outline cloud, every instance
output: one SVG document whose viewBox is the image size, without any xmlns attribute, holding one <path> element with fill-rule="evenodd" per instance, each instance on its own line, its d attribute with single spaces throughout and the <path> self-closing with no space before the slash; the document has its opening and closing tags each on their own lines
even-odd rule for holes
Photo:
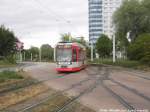
<svg viewBox="0 0 150 112">
<path fill-rule="evenodd" d="M 6 0 L 0 0 L 0 24 L 4 24 L 7 27 L 14 31 L 16 35 L 20 40 L 24 42 L 25 46 L 25 48 L 29 48 L 31 45 L 39 47 L 41 44 L 48 43 L 52 45 L 56 44 L 59 40 L 60 36 L 60 33 L 70 32 L 75 36 L 84 36 L 88 37 L 88 1 L 86 0 L 61 0 L 57 1 L 51 0 Z"/>
</svg>

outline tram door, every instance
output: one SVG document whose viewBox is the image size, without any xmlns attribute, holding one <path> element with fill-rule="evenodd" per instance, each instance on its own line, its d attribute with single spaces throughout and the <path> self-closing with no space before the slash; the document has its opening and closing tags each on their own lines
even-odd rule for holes
<svg viewBox="0 0 150 112">
<path fill-rule="evenodd" d="M 73 48 L 72 53 L 72 62 L 75 63 L 77 62 L 77 49 L 75 48 Z"/>
</svg>

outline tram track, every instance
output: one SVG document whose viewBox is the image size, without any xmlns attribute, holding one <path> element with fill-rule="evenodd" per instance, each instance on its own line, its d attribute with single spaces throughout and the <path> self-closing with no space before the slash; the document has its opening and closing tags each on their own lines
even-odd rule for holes
<svg viewBox="0 0 150 112">
<path fill-rule="evenodd" d="M 126 100 L 121 96 L 115 92 L 103 83 L 105 82 L 103 81 L 107 80 L 112 82 L 125 89 L 138 96 L 149 102 L 150 102 L 150 98 L 147 96 L 141 93 L 135 89 L 129 87 L 111 78 L 109 78 L 110 73 L 108 72 L 110 72 L 108 68 L 107 69 L 107 73 L 106 73 L 104 77 L 103 75 L 104 79 L 103 77 L 104 80 L 101 80 L 101 84 L 103 87 L 104 88 L 111 94 L 113 94 L 111 95 L 115 97 L 113 98 L 115 98 L 123 105 L 128 109 L 131 110 L 135 110 L 137 109 L 133 106 Z"/>
<path fill-rule="evenodd" d="M 143 73 L 139 73 L 131 70 L 125 70 L 125 72 L 132 73 L 132 75 L 146 80 L 150 80 L 150 77 L 145 77 L 144 75 L 140 75 Z"/>
<path fill-rule="evenodd" d="M 126 108 L 129 110 L 136 110 L 134 107 L 123 98 L 119 95 L 104 84 L 105 79 L 106 80 L 109 80 L 108 76 L 109 78 L 109 71 L 107 68 L 103 74 L 99 74 L 100 76 L 97 80 L 96 82 L 98 82 L 94 85 L 96 86 L 91 89 L 93 89 L 97 87 L 99 85 L 100 85 L 112 95 L 116 100 L 120 102 L 120 104 L 121 104 Z M 76 97 L 74 98 L 76 99 L 72 99 L 74 100 L 70 102 L 62 107 L 57 111 L 54 112 L 64 112 L 65 109 L 71 105 L 74 101 L 75 100 L 81 97 L 82 95 L 82 93 L 80 97 L 80 95 Z M 83 96 L 86 92 L 86 90 L 84 94 L 83 92 Z"/>
<path fill-rule="evenodd" d="M 56 79 L 62 78 L 68 76 L 68 74 L 67 73 L 63 73 L 63 75 L 59 76 L 57 76 L 44 80 L 39 81 L 35 80 L 30 80 L 32 81 L 28 80 L 29 81 L 24 83 L 24 82 L 17 83 L 12 85 L 8 85 L 8 89 L 6 86 L 6 88 L 2 88 L 2 90 L 0 90 L 0 96 L 6 95 L 7 93 L 21 91 L 23 89 L 28 88 L 32 86 L 44 83 L 48 81 L 50 81 Z M 88 75 L 88 72 L 87 73 Z"/>
<path fill-rule="evenodd" d="M 150 102 L 150 97 L 147 96 L 142 93 L 141 93 L 135 89 L 129 87 L 111 78 L 111 79 L 108 80 L 113 81 L 111 82 L 115 83 L 124 88 L 128 90 L 129 91 L 130 91 L 135 94 Z"/>
<path fill-rule="evenodd" d="M 23 80 L 25 81 L 14 83 L 15 84 L 10 84 L 5 86 L 1 88 L 0 89 L 0 97 L 7 94 L 8 93 L 18 90 L 20 90 L 22 88 L 28 87 L 34 84 L 35 82 L 32 80 Z"/>
<path fill-rule="evenodd" d="M 92 79 L 90 78 L 91 79 L 86 79 L 81 81 L 78 83 L 73 85 L 69 88 L 65 89 L 66 90 L 56 92 L 54 95 L 46 97 L 45 99 L 35 104 L 30 106 L 16 112 L 27 112 L 27 111 L 40 105 L 47 101 L 57 97 L 61 95 L 66 93 L 68 91 L 78 86 L 79 86 L 83 85 L 81 84 L 88 81 Z M 81 94 L 76 97 L 75 97 L 67 102 L 65 102 L 65 104 L 58 110 L 62 110 L 62 108 L 66 107 L 68 105 L 72 102 L 79 98 L 81 95 L 85 94 L 85 92 L 82 92 Z"/>
<path fill-rule="evenodd" d="M 125 107 L 129 110 L 135 110 L 135 108 L 123 98 L 115 92 L 108 87 L 102 82 L 101 84 L 103 88 L 104 88 L 116 99 Z"/>
<path fill-rule="evenodd" d="M 125 107 L 130 110 L 135 110 L 135 108 L 126 101 L 119 95 L 113 91 L 108 87 L 104 84 L 105 79 L 106 80 L 111 80 L 109 78 L 110 72 L 108 68 L 104 68 L 106 69 L 104 74 L 102 74 L 100 79 L 99 82 L 100 80 L 100 85 L 111 94 L 114 98 L 120 102 L 120 104 L 121 104 Z"/>
<path fill-rule="evenodd" d="M 134 71 L 130 69 L 127 68 L 115 67 L 111 65 L 107 65 L 103 64 L 100 65 L 96 64 L 91 64 L 91 66 L 102 66 L 113 69 L 115 68 L 115 69 L 124 71 L 125 72 L 129 73 L 129 75 L 139 77 L 138 78 L 146 79 L 144 80 L 150 80 L 150 77 L 149 76 L 145 76 L 145 73 L 143 72 Z M 132 72 L 132 75 L 131 74 Z"/>
<path fill-rule="evenodd" d="M 68 108 L 78 99 L 82 96 L 89 93 L 95 89 L 98 85 L 100 85 L 107 91 L 121 104 L 126 108 L 129 110 L 135 110 L 137 109 L 133 106 L 125 99 L 115 91 L 110 88 L 109 86 L 104 83 L 105 80 L 109 80 L 114 83 L 115 83 L 119 86 L 139 96 L 140 97 L 144 98 L 145 100 L 150 101 L 149 97 L 148 97 L 134 89 L 127 86 L 119 82 L 114 80 L 114 79 L 109 78 L 110 72 L 108 67 L 104 68 L 104 73 L 101 73 L 102 69 L 102 67 L 98 67 L 98 71 L 95 73 L 94 74 L 95 70 L 94 69 L 92 70 L 93 69 L 88 70 L 84 70 L 88 75 L 88 77 L 86 79 L 82 80 L 77 83 L 72 85 L 68 88 L 64 90 L 60 91 L 57 92 L 52 95 L 45 98 L 39 102 L 31 105 L 27 107 L 21 109 L 15 112 L 28 112 L 32 111 L 33 108 L 37 108 L 39 106 L 43 104 L 49 100 L 56 98 L 61 95 L 66 93 L 68 91 L 82 85 L 86 82 L 92 80 L 93 80 L 96 82 L 81 92 L 76 96 L 75 97 L 71 98 L 65 102 L 64 103 L 63 105 L 59 106 L 60 105 L 55 105 L 56 110 L 53 112 L 64 112 L 64 110 Z M 93 73 L 89 73 L 92 71 L 93 71 Z M 49 80 L 46 80 L 43 82 L 47 81 Z M 53 80 L 52 78 L 51 80 Z"/>
<path fill-rule="evenodd" d="M 45 83 L 45 82 L 57 79 L 62 78 L 63 75 L 64 77 L 68 75 L 64 74 L 61 76 L 57 76 L 44 80 L 39 81 L 35 80 L 34 79 L 30 81 L 29 79 L 28 82 L 24 82 L 26 83 L 22 82 L 11 85 L 7 85 L 8 87 L 9 88 L 5 87 L 7 88 L 1 88 L 4 90 L 0 90 L 0 96 L 6 95 L 7 93 L 20 91 L 27 88 L 37 85 Z"/>
<path fill-rule="evenodd" d="M 88 88 L 84 91 L 82 92 L 77 96 L 72 99 L 72 100 L 61 107 L 56 111 L 54 112 L 62 112 L 68 107 L 74 103 L 74 101 L 75 101 L 81 97 L 82 96 L 86 94 L 87 94 L 92 91 L 99 85 L 99 80 L 102 78 L 100 77 L 94 82 L 96 83 L 92 86 Z M 91 75 L 96 75 L 100 72 L 96 73 L 95 73 Z M 88 71 L 85 71 L 89 74 L 87 75 L 90 75 Z M 102 68 L 98 69 L 101 70 L 101 69 Z"/>
<path fill-rule="evenodd" d="M 104 80 L 108 80 L 108 74 L 109 76 L 108 71 L 107 69 L 106 69 L 104 74 L 100 74 L 100 76 L 96 81 L 94 85 L 88 88 L 72 99 L 67 102 L 62 106 L 61 107 L 57 106 L 58 110 L 54 112 L 62 112 L 66 109 L 71 105 L 78 99 L 82 96 L 90 92 L 94 89 L 100 84 L 101 84 L 103 88 L 104 88 L 110 93 L 111 93 L 112 96 L 116 99 L 125 107 L 130 110 L 135 110 L 135 109 L 132 105 L 127 102 L 120 96 L 113 91 L 103 83 Z M 18 111 L 21 112 L 25 112 L 23 111 Z M 94 74 L 97 75 L 97 74 L 98 73 Z M 66 92 L 65 90 L 64 92 Z"/>
<path fill-rule="evenodd" d="M 82 84 L 83 83 L 93 79 L 95 79 L 95 77 L 87 77 L 87 78 L 77 83 L 72 85 L 71 87 L 66 89 L 62 91 L 57 91 L 59 92 L 54 93 L 54 95 L 49 96 L 45 98 L 39 102 L 29 106 L 15 112 L 24 112 L 30 110 L 30 109 L 38 106 L 42 104 L 48 100 L 58 96 L 61 95 L 67 91 L 68 91 L 78 86 L 81 86 Z M 7 110 L 8 109 L 4 110 L 7 111 Z"/>
<path fill-rule="evenodd" d="M 123 98 L 115 92 L 109 88 L 109 87 L 104 84 L 105 79 L 106 80 L 111 80 L 109 78 L 110 72 L 108 68 L 106 68 L 106 72 L 103 74 L 101 79 L 100 80 L 100 85 L 106 90 L 117 100 L 119 100 L 117 101 L 121 103 L 119 104 L 121 104 L 126 108 L 129 110 L 135 110 L 135 108 Z"/>
</svg>

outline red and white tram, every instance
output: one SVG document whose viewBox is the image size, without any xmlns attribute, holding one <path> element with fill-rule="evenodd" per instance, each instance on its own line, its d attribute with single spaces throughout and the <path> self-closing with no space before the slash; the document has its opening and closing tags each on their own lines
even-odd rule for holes
<svg viewBox="0 0 150 112">
<path fill-rule="evenodd" d="M 55 59 L 55 60 L 57 64 L 56 70 L 59 72 L 70 72 L 79 71 L 84 68 L 85 68 L 86 64 L 86 48 L 82 45 L 78 43 L 65 42 L 61 42 L 57 44 L 55 48 L 55 54 L 54 52 L 55 56 L 54 55 Z"/>
</svg>

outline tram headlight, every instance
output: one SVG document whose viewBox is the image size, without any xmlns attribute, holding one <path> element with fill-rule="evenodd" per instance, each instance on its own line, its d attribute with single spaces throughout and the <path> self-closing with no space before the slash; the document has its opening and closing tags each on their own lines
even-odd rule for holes
<svg viewBox="0 0 150 112">
<path fill-rule="evenodd" d="M 60 65 L 63 63 L 61 62 L 56 63 L 59 65 Z"/>
<path fill-rule="evenodd" d="M 71 65 L 73 63 L 71 62 L 58 62 L 58 65 Z"/>
<path fill-rule="evenodd" d="M 68 62 L 68 65 L 71 65 L 71 62 Z"/>
</svg>

